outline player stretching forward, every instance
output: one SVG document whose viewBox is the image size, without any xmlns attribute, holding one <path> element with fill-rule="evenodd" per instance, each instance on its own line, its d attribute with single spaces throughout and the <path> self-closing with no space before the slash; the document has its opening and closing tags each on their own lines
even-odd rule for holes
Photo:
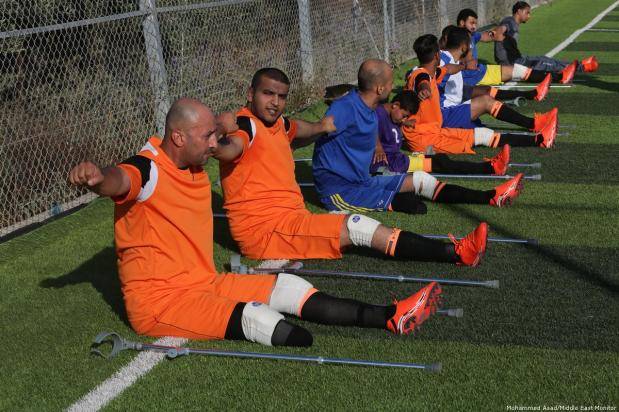
<svg viewBox="0 0 619 412">
<path fill-rule="evenodd" d="M 519 25 L 527 22 L 530 17 L 531 7 L 526 1 L 517 1 L 512 8 L 512 16 L 505 17 L 499 24 L 505 27 L 505 38 L 503 41 L 494 43 L 494 54 L 496 62 L 503 65 L 513 64 L 518 64 L 532 68 L 535 70 L 561 72 L 563 73 L 564 80 L 571 81 L 576 70 L 584 72 L 593 72 L 597 70 L 599 65 L 597 59 L 593 56 L 587 57 L 579 63 L 577 60 L 571 63 L 566 62 L 545 56 L 530 56 L 522 55 L 518 48 Z"/>
<path fill-rule="evenodd" d="M 294 162 L 291 145 L 300 146 L 312 143 L 317 135 L 334 131 L 333 116 L 325 117 L 321 122 L 311 123 L 300 120 L 290 120 L 282 115 L 286 105 L 290 81 L 280 69 L 266 68 L 257 71 L 253 77 L 247 98 L 247 105 L 237 113 L 238 130 L 220 142 L 213 155 L 219 162 L 226 210 L 232 235 L 244 255 L 254 259 L 326 259 L 341 258 L 343 248 L 353 245 L 372 248 L 389 256 L 401 259 L 438 261 L 476 265 L 486 248 L 487 226 L 484 222 L 464 239 L 453 244 L 433 240 L 405 231 L 384 226 L 374 219 L 356 213 L 348 216 L 337 214 L 313 214 L 307 210 L 294 174 Z M 411 207 L 411 199 L 402 199 L 403 207 Z"/>
<path fill-rule="evenodd" d="M 393 173 L 412 173 L 416 171 L 422 171 L 448 174 L 452 173 L 469 174 L 483 174 L 504 175 L 507 170 L 510 158 L 510 145 L 504 145 L 499 153 L 491 159 L 487 159 L 483 162 L 455 161 L 444 154 L 425 155 L 421 153 L 406 154 L 400 151 L 403 141 L 401 125 L 407 118 L 418 111 L 420 102 L 416 94 L 411 91 L 403 91 L 394 97 L 390 102 L 378 106 L 376 110 L 378 121 L 378 131 L 379 139 L 377 143 L 377 147 L 370 170 L 372 174 L 378 174 L 385 169 Z"/>
<path fill-rule="evenodd" d="M 117 165 L 102 170 L 91 162 L 81 163 L 71 170 L 69 179 L 72 184 L 86 187 L 99 195 L 111 197 L 115 203 L 115 240 L 121 286 L 129 321 L 137 333 L 152 336 L 178 336 L 193 339 L 243 339 L 267 345 L 308 347 L 314 341 L 309 331 L 286 320 L 282 313 L 294 315 L 308 321 L 326 324 L 385 329 L 397 334 L 409 334 L 437 310 L 441 287 L 434 281 L 408 298 L 390 305 L 373 305 L 355 300 L 338 298 L 317 290 L 306 280 L 291 274 L 264 275 L 217 274 L 213 259 L 213 233 L 210 179 L 202 168 L 217 146 L 218 130 L 215 117 L 208 108 L 196 100 L 182 99 L 174 103 L 167 114 L 164 139 L 152 138 L 138 154 Z"/>
<path fill-rule="evenodd" d="M 480 145 L 494 147 L 506 144 L 513 146 L 538 146 L 549 148 L 555 143 L 557 118 L 556 109 L 544 114 L 536 115 L 534 119 L 527 118 L 487 95 L 473 99 L 470 104 L 452 107 L 442 110 L 440 106 L 440 96 L 437 84 L 449 72 L 454 73 L 452 64 L 438 68 L 439 54 L 437 38 L 429 33 L 415 40 L 414 49 L 422 65 L 412 71 L 407 78 L 405 89 L 416 92 L 422 101 L 417 114 L 410 117 L 415 120 L 414 126 L 404 126 L 403 131 L 408 147 L 411 151 L 425 152 L 431 145 L 437 153 L 474 153 L 472 147 Z M 515 134 L 498 134 L 487 128 L 477 127 L 471 120 L 489 109 L 498 120 L 513 120 L 539 132 L 533 136 L 526 136 Z M 468 128 L 445 128 L 444 111 L 449 115 L 448 121 L 460 124 L 467 123 Z"/>
</svg>

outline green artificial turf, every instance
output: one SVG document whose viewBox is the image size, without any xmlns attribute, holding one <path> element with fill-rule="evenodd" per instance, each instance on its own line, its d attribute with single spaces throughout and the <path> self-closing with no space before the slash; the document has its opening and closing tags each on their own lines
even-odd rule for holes
<svg viewBox="0 0 619 412">
<path fill-rule="evenodd" d="M 524 193 L 510 209 L 497 209 L 481 206 L 431 204 L 426 216 L 412 216 L 396 213 L 372 213 L 375 219 L 420 233 L 466 233 L 483 220 L 490 223 L 492 236 L 540 239 L 540 246 L 491 244 L 483 264 L 475 269 L 441 264 L 392 261 L 368 251 L 354 250 L 339 261 L 306 261 L 306 267 L 474 279 L 499 279 L 501 289 L 443 287 L 447 307 L 464 307 L 463 319 L 434 318 L 424 324 L 418 336 L 394 336 L 384 331 L 322 326 L 294 320 L 314 333 L 314 346 L 309 349 L 276 349 L 284 353 L 410 362 L 443 362 L 443 372 L 437 375 L 419 371 L 326 366 L 281 362 L 199 357 L 187 357 L 161 363 L 108 405 L 108 410 L 288 410 L 507 410 L 508 406 L 619 406 L 619 276 L 617 264 L 619 205 L 618 137 L 619 119 L 619 37 L 616 33 L 586 32 L 556 57 L 569 60 L 595 53 L 601 62 L 599 73 L 579 76 L 571 89 L 552 89 L 547 101 L 523 108 L 526 114 L 559 106 L 561 124 L 576 126 L 563 128 L 555 149 L 519 148 L 512 150 L 513 162 L 542 162 L 542 168 L 525 171 L 544 175 L 541 182 L 526 182 Z M 130 361 L 134 355 L 126 352 L 110 362 L 89 356 L 89 342 L 101 330 L 114 330 L 133 340 L 140 340 L 128 326 L 116 272 L 112 225 L 112 202 L 100 199 L 76 213 L 0 245 L 0 315 L 4 355 L 0 368 L 0 410 L 63 410 Z M 532 55 L 546 53 L 612 3 L 607 0 L 561 0 L 534 10 L 532 20 L 521 28 L 521 51 Z M 314 285 L 323 291 L 378 303 L 389 303 L 392 293 L 403 298 L 420 286 L 416 284 L 313 278 Z M 222 271 L 236 249 L 223 219 L 215 222 L 215 261 Z M 254 351 L 275 350 L 244 342 L 189 342 L 194 347 Z M 614 11 L 595 27 L 619 28 L 619 11 Z M 312 189 L 304 190 L 309 209 L 323 211 Z M 490 187 L 491 181 L 449 180 L 478 189 Z M 301 115 L 315 120 L 324 113 L 325 105 L 317 105 Z M 298 181 L 311 180 L 309 164 L 298 164 Z M 214 186 L 214 211 L 220 211 L 222 202 L 219 188 Z M 490 61 L 492 46 L 483 44 L 479 54 Z M 218 176 L 216 163 L 206 166 L 213 182 Z M 296 157 L 310 156 L 311 147 L 296 152 Z M 472 159 L 490 155 L 492 150 L 482 149 Z M 400 77 L 411 65 L 396 70 Z"/>
</svg>

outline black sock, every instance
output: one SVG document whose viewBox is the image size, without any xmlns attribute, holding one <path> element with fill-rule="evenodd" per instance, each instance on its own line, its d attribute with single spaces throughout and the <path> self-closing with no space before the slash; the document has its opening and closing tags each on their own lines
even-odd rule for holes
<svg viewBox="0 0 619 412">
<path fill-rule="evenodd" d="M 510 90 L 505 90 L 499 89 L 495 96 L 496 99 L 502 101 L 510 99 L 514 99 L 520 97 L 530 100 L 534 99 L 538 92 L 534 89 L 528 91 Z"/>
<path fill-rule="evenodd" d="M 394 211 L 412 214 L 427 214 L 427 207 L 422 201 L 421 197 L 412 192 L 404 192 L 402 193 L 397 193 L 393 198 L 391 203 L 391 207 L 393 211 Z"/>
<path fill-rule="evenodd" d="M 543 81 L 549 72 L 536 70 L 532 70 L 529 76 L 526 80 L 527 82 L 534 83 L 539 83 Z M 556 73 L 552 72 L 551 72 L 551 77 Z"/>
<path fill-rule="evenodd" d="M 435 202 L 448 203 L 484 204 L 488 204 L 495 194 L 494 190 L 483 191 L 471 189 L 456 185 L 450 184 L 446 184 L 438 194 L 434 200 Z"/>
<path fill-rule="evenodd" d="M 394 258 L 422 261 L 447 262 L 452 263 L 458 262 L 458 257 L 455 253 L 454 244 L 424 237 L 420 235 L 411 232 L 401 231 L 395 247 Z"/>
<path fill-rule="evenodd" d="M 562 72 L 551 72 L 552 82 L 559 82 L 563 80 L 563 76 Z"/>
<path fill-rule="evenodd" d="M 322 292 L 316 292 L 308 298 L 301 310 L 301 318 L 308 321 L 330 325 L 351 326 L 355 326 L 369 328 L 385 328 L 387 320 L 391 318 L 395 313 L 395 305 L 374 305 L 351 299 L 339 298 L 328 295 Z"/>
<path fill-rule="evenodd" d="M 500 138 L 498 145 L 501 146 L 508 144 L 513 147 L 517 147 L 518 146 L 522 147 L 527 146 L 538 146 L 543 141 L 543 137 L 539 134 L 535 135 L 531 135 L 514 133 L 501 133 Z"/>
<path fill-rule="evenodd" d="M 245 336 L 242 329 L 242 314 L 246 303 L 242 302 L 236 303 L 236 305 L 229 319 L 224 337 L 224 339 L 229 340 L 246 340 Z"/>
<path fill-rule="evenodd" d="M 285 320 L 280 320 L 274 330 L 271 339 L 272 346 L 283 346 L 306 347 L 310 347 L 313 342 L 313 338 L 310 332 L 299 326 L 290 323 Z"/>
<path fill-rule="evenodd" d="M 439 173 L 450 173 L 454 174 L 458 173 L 463 174 L 491 174 L 495 172 L 489 162 L 480 162 L 458 161 L 454 160 L 443 154 L 430 155 L 425 157 L 431 157 L 432 161 L 432 172 Z"/>
<path fill-rule="evenodd" d="M 507 106 L 508 105 L 503 104 L 499 110 L 495 117 L 496 119 L 510 123 L 530 129 L 534 129 L 534 119 L 523 115 L 519 113 Z"/>
</svg>

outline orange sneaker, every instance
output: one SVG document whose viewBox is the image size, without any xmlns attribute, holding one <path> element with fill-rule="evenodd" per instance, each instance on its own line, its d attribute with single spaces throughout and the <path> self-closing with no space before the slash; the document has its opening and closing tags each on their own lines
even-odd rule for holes
<svg viewBox="0 0 619 412">
<path fill-rule="evenodd" d="M 540 82 L 536 88 L 537 93 L 535 97 L 536 102 L 537 101 L 542 101 L 547 95 L 550 87 L 551 81 L 551 75 L 552 74 L 548 73 L 542 82 Z"/>
<path fill-rule="evenodd" d="M 567 66 L 561 71 L 562 75 L 562 79 L 561 79 L 560 83 L 563 84 L 571 83 L 574 77 L 576 70 L 577 66 L 577 62 L 573 62 Z"/>
<path fill-rule="evenodd" d="M 396 334 L 410 334 L 420 327 L 421 324 L 432 315 L 436 313 L 441 304 L 441 296 L 442 291 L 440 285 L 436 282 L 431 282 L 413 295 L 401 301 L 393 300 L 396 307 L 396 312 L 393 317 L 388 320 L 386 325 L 387 329 Z"/>
<path fill-rule="evenodd" d="M 555 127 L 558 120 L 558 108 L 554 108 L 546 113 L 535 113 L 534 118 L 534 127 L 533 131 L 538 133 L 542 130 L 550 123 L 554 123 Z"/>
<path fill-rule="evenodd" d="M 598 70 L 599 64 L 597 58 L 594 56 L 589 56 L 581 61 L 581 64 L 584 72 L 594 72 Z"/>
<path fill-rule="evenodd" d="M 557 133 L 557 118 L 554 122 L 550 122 L 539 132 L 542 136 L 543 140 L 540 144 L 540 147 L 549 148 L 553 147 L 556 137 Z"/>
<path fill-rule="evenodd" d="M 486 250 L 487 240 L 488 225 L 486 222 L 482 222 L 477 228 L 462 239 L 458 240 L 451 234 L 448 235 L 455 246 L 455 252 L 460 259 L 459 265 L 473 266 L 474 267 L 478 265 Z"/>
<path fill-rule="evenodd" d="M 524 174 L 522 173 L 517 173 L 514 177 L 510 179 L 506 182 L 500 185 L 495 188 L 495 196 L 490 200 L 490 205 L 497 207 L 503 207 L 511 205 L 518 196 L 523 189 L 523 185 L 522 181 Z"/>
<path fill-rule="evenodd" d="M 510 153 L 511 147 L 507 144 L 502 147 L 500 151 L 495 157 L 491 158 L 484 158 L 484 160 L 490 162 L 494 172 L 493 175 L 505 175 L 507 170 L 510 159 Z"/>
</svg>

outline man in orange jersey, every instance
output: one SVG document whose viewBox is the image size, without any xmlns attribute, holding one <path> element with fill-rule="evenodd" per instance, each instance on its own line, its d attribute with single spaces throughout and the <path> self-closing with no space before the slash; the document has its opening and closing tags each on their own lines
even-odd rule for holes
<svg viewBox="0 0 619 412">
<path fill-rule="evenodd" d="M 71 170 L 69 179 L 72 184 L 86 187 L 99 195 L 111 197 L 115 203 L 115 240 L 121 285 L 129 321 L 137 333 L 153 336 L 173 335 L 196 339 L 244 339 L 268 345 L 307 346 L 312 344 L 312 335 L 305 329 L 286 321 L 282 313 L 295 315 L 309 321 L 328 324 L 386 329 L 399 334 L 410 333 L 437 310 L 441 288 L 435 281 L 404 300 L 388 305 L 373 305 L 350 299 L 337 298 L 316 290 L 308 281 L 290 274 L 264 275 L 217 274 L 213 260 L 213 234 L 210 180 L 203 167 L 218 145 L 217 141 L 223 131 L 235 129 L 225 116 L 220 117 L 219 127 L 211 110 L 197 100 L 181 99 L 173 104 L 166 118 L 165 138 L 152 137 L 138 154 L 114 166 L 102 169 L 90 162 L 82 162 Z"/>
<path fill-rule="evenodd" d="M 441 82 L 444 76 L 457 70 L 455 65 L 439 66 L 440 58 L 438 40 L 433 34 L 420 36 L 414 43 L 414 49 L 420 61 L 420 66 L 410 72 L 407 78 L 405 89 L 415 91 L 422 101 L 418 112 L 410 118 L 414 120 L 414 126 L 402 127 L 407 145 L 412 151 L 425 151 L 431 145 L 437 153 L 474 153 L 473 147 L 480 145 L 494 147 L 506 144 L 513 146 L 539 146 L 548 148 L 553 146 L 556 135 L 557 120 L 556 109 L 544 114 L 536 115 L 534 119 L 526 118 L 489 96 L 476 97 L 469 105 L 461 105 L 468 110 L 463 120 L 469 124 L 483 113 L 492 113 L 497 119 L 519 123 L 539 133 L 531 137 L 514 134 L 499 134 L 485 127 L 465 128 L 446 128 L 440 104 L 440 96 L 437 84 Z"/>
<path fill-rule="evenodd" d="M 340 258 L 344 248 L 352 245 L 371 248 L 400 259 L 427 260 L 476 265 L 484 252 L 488 226 L 484 222 L 464 239 L 453 244 L 433 240 L 408 232 L 384 226 L 374 219 L 356 213 L 348 216 L 337 214 L 312 214 L 307 210 L 294 174 L 294 162 L 291 145 L 299 146 L 313 142 L 317 136 L 335 130 L 333 117 L 327 117 L 316 123 L 289 119 L 283 116 L 290 83 L 284 72 L 274 68 L 266 68 L 255 72 L 248 93 L 248 104 L 237 113 L 238 130 L 221 141 L 213 156 L 219 160 L 224 199 L 231 232 L 244 255 L 254 259 L 289 259 Z"/>
</svg>

